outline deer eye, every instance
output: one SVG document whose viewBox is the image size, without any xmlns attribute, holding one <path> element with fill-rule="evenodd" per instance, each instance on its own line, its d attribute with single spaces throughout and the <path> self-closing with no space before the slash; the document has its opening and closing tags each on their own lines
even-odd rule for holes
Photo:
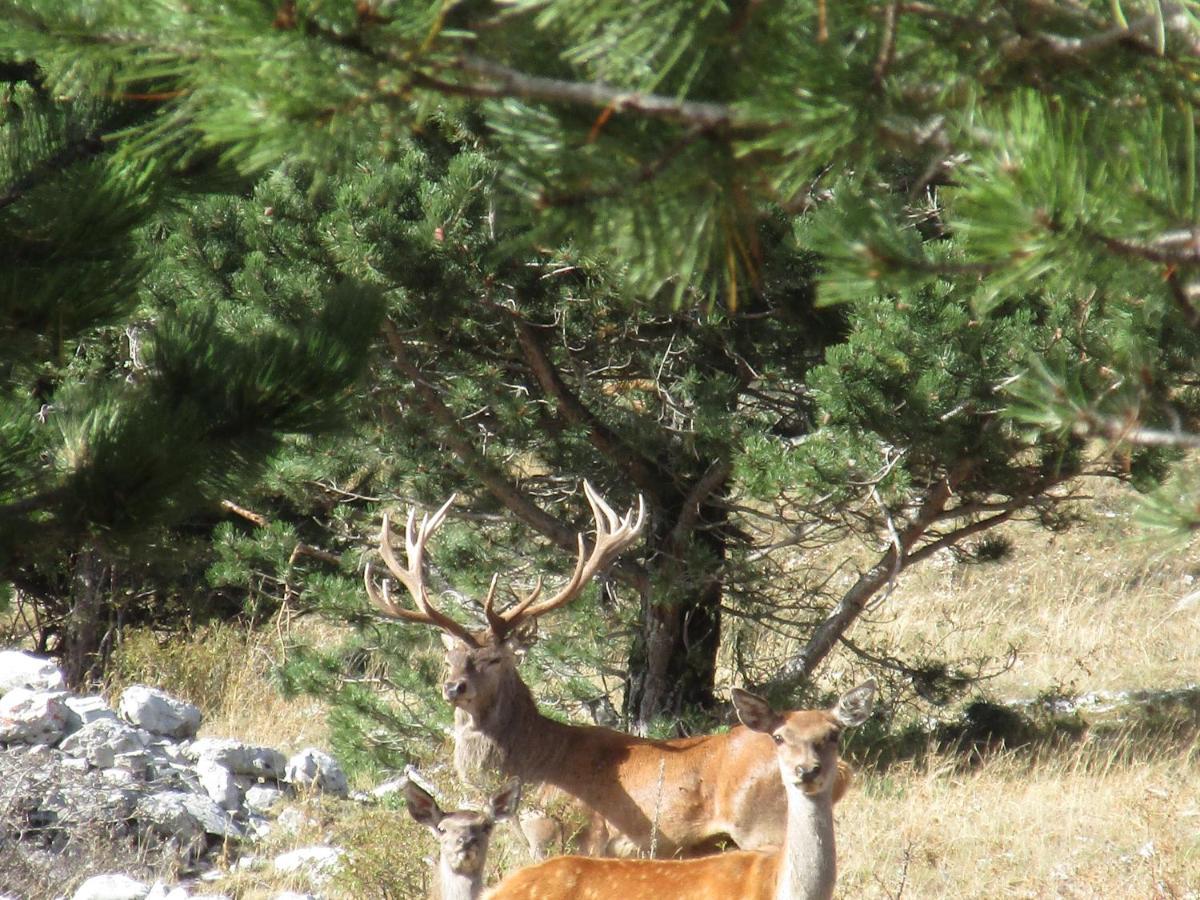
<svg viewBox="0 0 1200 900">
<path fill-rule="evenodd" d="M 775 744 L 780 745 L 784 744 L 784 740 L 782 736 L 778 734 L 772 734 L 771 737 Z"/>
</svg>

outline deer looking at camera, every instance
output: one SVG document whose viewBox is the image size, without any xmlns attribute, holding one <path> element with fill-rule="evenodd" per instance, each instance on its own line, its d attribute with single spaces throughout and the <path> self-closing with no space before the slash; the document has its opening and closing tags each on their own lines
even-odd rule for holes
<svg viewBox="0 0 1200 900">
<path fill-rule="evenodd" d="M 485 775 L 518 776 L 526 784 L 552 785 L 593 812 L 590 831 L 582 843 L 583 851 L 599 855 L 653 853 L 660 856 L 688 856 L 714 852 L 728 839 L 742 849 L 765 849 L 782 845 L 787 811 L 771 737 L 742 726 L 723 734 L 666 740 L 644 739 L 601 727 L 565 724 L 542 715 L 516 667 L 523 626 L 566 604 L 638 537 L 645 520 L 644 502 L 620 517 L 585 481 L 585 493 L 595 519 L 596 537 L 589 553 L 580 533 L 578 561 L 565 587 L 543 599 L 540 578 L 533 591 L 502 612 L 495 609 L 496 577 L 482 604 L 488 627 L 474 632 L 433 607 L 422 576 L 424 549 L 432 533 L 442 524 L 453 497 L 417 527 L 414 512 L 409 513 L 406 530 L 407 565 L 401 565 L 393 549 L 389 519 L 385 514 L 379 551 L 391 575 L 409 591 L 416 608 L 402 607 L 391 598 L 386 580 L 377 587 L 369 565 L 364 578 L 371 601 L 388 617 L 435 626 L 445 634 L 447 671 L 442 694 L 455 708 L 455 765 L 460 777 L 471 784 Z M 535 857 L 544 853 L 543 838 L 530 839 Z M 839 769 L 835 798 L 845 789 L 845 772 Z"/>
<path fill-rule="evenodd" d="M 623 860 L 562 856 L 514 872 L 485 896 L 491 900 L 677 900 L 830 900 L 837 875 L 832 805 L 838 770 L 838 740 L 842 729 L 861 724 L 870 714 L 876 687 L 872 680 L 844 694 L 831 710 L 777 713 L 760 697 L 735 689 L 732 700 L 745 726 L 770 738 L 788 809 L 783 847 L 770 852 L 736 851 L 695 860 Z"/>
<path fill-rule="evenodd" d="M 482 892 L 484 866 L 494 823 L 510 818 L 514 813 L 520 797 L 520 781 L 512 778 L 502 790 L 493 796 L 484 811 L 460 810 L 448 813 L 443 811 L 432 796 L 410 779 L 404 786 L 407 807 L 414 820 L 431 830 L 439 843 L 439 860 L 432 897 L 436 900 L 475 900 Z"/>
</svg>

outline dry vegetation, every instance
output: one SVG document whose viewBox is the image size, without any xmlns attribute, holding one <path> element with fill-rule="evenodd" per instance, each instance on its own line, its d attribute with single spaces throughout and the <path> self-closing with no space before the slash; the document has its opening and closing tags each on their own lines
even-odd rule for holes
<svg viewBox="0 0 1200 900">
<path fill-rule="evenodd" d="M 838 812 L 841 897 L 870 898 L 1200 898 L 1200 691 L 1167 701 L 1102 713 L 1088 707 L 1074 717 L 1078 729 L 1068 741 L 978 754 L 942 748 L 886 765 L 866 766 Z M 980 688 L 991 700 L 1024 702 L 1035 711 L 1044 700 L 1098 692 L 1180 689 L 1200 682 L 1200 603 L 1190 596 L 1200 588 L 1200 564 L 1190 550 L 1137 539 L 1126 497 L 1111 491 L 1086 508 L 1088 525 L 1057 537 L 1017 524 L 1006 531 L 1013 552 L 1000 562 L 964 562 L 948 556 L 907 574 L 885 605 L 855 632 L 899 656 L 916 651 L 929 656 L 1004 658 L 1011 646 L 1015 663 Z M 287 750 L 323 742 L 322 716 L 311 700 L 282 701 L 265 678 L 276 646 L 271 637 L 254 638 L 220 629 L 205 634 L 201 649 L 125 646 L 119 678 L 152 680 L 195 699 L 222 697 L 207 713 L 205 733 L 261 742 Z M 280 834 L 261 855 L 328 840 L 352 850 L 346 869 L 323 893 L 331 898 L 416 897 L 424 893 L 434 843 L 403 811 L 309 798 L 301 803 L 307 823 L 297 834 Z M 291 885 L 267 870 L 233 873 L 220 889 L 254 900 Z M 523 862 L 512 836 L 503 828 L 494 843 L 493 876 Z M 832 658 L 826 675 L 840 683 L 862 675 L 859 661 L 844 655 Z M 454 803 L 461 798 L 444 772 L 435 777 Z M 237 662 L 214 672 L 212 661 L 217 655 Z"/>
</svg>

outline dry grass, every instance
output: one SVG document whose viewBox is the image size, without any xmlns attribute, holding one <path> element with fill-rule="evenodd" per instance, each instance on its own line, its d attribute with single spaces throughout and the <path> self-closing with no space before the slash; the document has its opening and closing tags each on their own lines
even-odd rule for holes
<svg viewBox="0 0 1200 900">
<path fill-rule="evenodd" d="M 910 766 L 864 776 L 859 790 L 839 805 L 840 896 L 868 898 L 1200 898 L 1200 760 L 1192 752 L 1131 762 L 1085 748 L 1058 759 L 1032 760 L 1001 754 L 966 773 L 952 760 L 943 758 L 921 768 Z"/>
<path fill-rule="evenodd" d="M 273 747 L 287 754 L 311 745 L 329 749 L 325 706 L 310 697 L 283 698 L 270 681 L 270 670 L 280 662 L 280 643 L 272 632 L 253 632 L 239 626 L 216 624 L 198 630 L 192 634 L 163 641 L 147 630 L 129 633 L 116 653 L 106 692 L 114 702 L 125 685 L 138 682 L 158 687 L 199 706 L 204 715 L 200 735 L 238 739 L 253 744 Z"/>
<path fill-rule="evenodd" d="M 947 659 L 1004 658 L 1009 647 L 1015 651 L 1015 664 L 987 684 L 987 691 L 1002 698 L 1028 698 L 1049 692 L 1068 693 L 1178 687 L 1200 681 L 1200 603 L 1188 604 L 1186 599 L 1200 587 L 1200 562 L 1192 548 L 1168 547 L 1139 535 L 1132 519 L 1132 499 L 1118 487 L 1109 487 L 1094 503 L 1082 508 L 1086 525 L 1057 536 L 1019 523 L 1000 532 L 1014 544 L 1012 553 L 1000 562 L 962 562 L 947 554 L 906 572 L 882 608 L 855 625 L 854 638 L 879 644 L 903 659 L 918 656 Z M 831 669 L 856 668 L 856 661 L 845 655 L 831 657 Z"/>
</svg>

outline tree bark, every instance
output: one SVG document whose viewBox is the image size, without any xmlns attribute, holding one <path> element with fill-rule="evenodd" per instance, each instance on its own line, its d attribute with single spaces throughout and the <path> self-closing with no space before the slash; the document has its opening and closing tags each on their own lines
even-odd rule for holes
<svg viewBox="0 0 1200 900">
<path fill-rule="evenodd" d="M 685 596 L 666 599 L 649 591 L 643 598 L 642 629 L 630 653 L 625 708 L 635 730 L 643 733 L 656 717 L 677 718 L 684 709 L 712 709 L 715 705 L 716 665 L 721 633 L 722 572 L 726 554 L 726 508 L 713 501 L 722 497 L 732 467 L 722 462 L 713 465 L 672 508 L 664 510 L 666 520 L 675 524 L 657 543 L 661 551 L 653 556 L 663 562 L 651 575 L 650 583 L 661 586 L 690 586 Z M 703 572 L 687 571 L 685 559 L 700 557 L 711 567 Z M 701 546 L 703 553 L 685 554 L 689 544 Z"/>
<path fill-rule="evenodd" d="M 103 586 L 108 570 L 99 552 L 94 547 L 85 547 L 76 554 L 71 586 L 71 607 L 61 637 L 60 658 L 67 686 L 73 689 L 83 688 L 93 677 L 98 676 L 102 667 L 101 653 L 105 627 L 106 612 L 103 594 Z"/>
</svg>

